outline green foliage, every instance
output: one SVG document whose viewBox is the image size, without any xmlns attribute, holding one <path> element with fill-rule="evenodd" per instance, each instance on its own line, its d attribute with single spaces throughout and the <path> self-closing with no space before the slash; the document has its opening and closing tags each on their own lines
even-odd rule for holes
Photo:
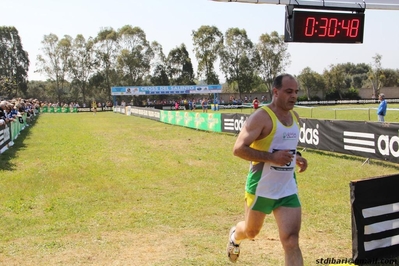
<svg viewBox="0 0 399 266">
<path fill-rule="evenodd" d="M 43 101 L 50 101 L 51 99 L 49 96 L 51 89 L 52 88 L 49 88 L 50 83 L 49 82 L 41 81 L 30 81 L 28 85 L 28 88 L 26 93 L 25 94 L 26 97 L 29 98 L 34 98 L 39 99 Z"/>
<path fill-rule="evenodd" d="M 91 87 L 91 93 L 95 95 L 101 95 L 96 99 L 102 99 L 101 94 L 107 91 L 109 96 L 109 88 L 116 84 L 120 85 L 120 77 L 116 70 L 116 58 L 118 54 L 118 33 L 112 28 L 103 28 L 97 35 L 95 39 L 95 48 L 97 52 L 97 56 L 99 59 L 99 67 L 96 72 L 93 76 L 100 75 L 104 77 L 104 82 L 101 83 L 94 87 Z"/>
<path fill-rule="evenodd" d="M 155 69 L 153 74 L 151 78 L 151 81 L 152 85 L 161 86 L 165 86 L 170 85 L 169 78 L 167 74 L 167 71 L 163 65 L 157 65 Z"/>
<path fill-rule="evenodd" d="M 148 78 L 151 83 L 151 85 L 161 86 L 165 86 L 170 85 L 170 83 L 167 71 L 166 59 L 162 49 L 162 47 L 159 43 L 155 42 L 154 41 L 151 45 L 154 53 L 154 61 L 156 62 L 153 67 L 153 71 L 152 75 Z"/>
<path fill-rule="evenodd" d="M 13 91 L 15 91 L 17 90 L 17 86 L 15 82 L 11 79 L 4 77 L 0 77 L 0 95 L 5 96 L 6 96 L 8 99 L 9 95 L 13 95 Z"/>
<path fill-rule="evenodd" d="M 308 99 L 312 99 L 313 95 L 317 94 L 320 91 L 324 92 L 326 89 L 326 83 L 324 79 L 321 75 L 314 71 L 309 68 L 304 68 L 298 77 L 298 80 L 300 84 L 300 89 L 303 89 L 306 93 L 306 98 Z"/>
<path fill-rule="evenodd" d="M 219 60 L 222 72 L 231 92 L 248 93 L 257 91 L 268 92 L 270 97 L 272 80 L 279 74 L 283 73 L 290 62 L 290 55 L 282 36 L 275 31 L 261 35 L 258 42 L 254 43 L 249 39 L 245 29 L 229 28 L 223 35 L 216 26 L 203 25 L 192 32 L 193 50 L 198 63 L 196 77 L 190 54 L 184 43 L 170 51 L 166 57 L 160 44 L 155 41 L 149 42 L 142 28 L 126 25 L 115 31 L 112 27 L 102 28 L 95 37 L 85 37 L 79 34 L 74 38 L 66 34 L 61 38 L 52 33 L 43 36 L 41 52 L 38 56 L 35 72 L 43 74 L 52 85 L 44 86 L 53 90 L 40 90 L 38 96 L 33 93 L 36 88 L 27 84 L 27 73 L 29 65 L 28 55 L 23 49 L 18 33 L 14 27 L 2 27 L 0 30 L 3 40 L 0 46 L 0 95 L 29 96 L 53 102 L 77 101 L 86 102 L 93 99 L 103 102 L 111 99 L 110 90 L 111 86 L 150 85 L 169 85 L 218 84 L 220 79 L 214 65 Z M 330 66 L 322 75 L 313 71 L 309 68 L 305 68 L 298 77 L 301 83 L 301 87 L 306 93 L 308 100 L 316 96 L 329 94 L 329 98 L 341 99 L 355 96 L 346 92 L 352 87 L 358 89 L 366 86 L 373 87 L 376 96 L 381 86 L 399 86 L 399 70 L 382 69 L 381 56 L 377 54 L 371 66 L 365 63 L 355 64 L 349 62 Z M 12 66 L 6 63 L 12 61 Z"/>
<path fill-rule="evenodd" d="M 380 92 L 380 88 L 382 87 L 385 80 L 384 72 L 383 72 L 381 60 L 382 60 L 382 56 L 380 54 L 376 54 L 373 58 L 373 64 L 372 62 L 373 67 L 370 70 L 368 74 L 369 76 L 369 80 L 372 85 L 373 89 L 373 94 L 377 96 Z"/>
<path fill-rule="evenodd" d="M 237 88 L 240 95 L 243 93 L 250 93 L 254 81 L 255 71 L 257 68 L 256 51 L 251 40 L 248 38 L 246 30 L 237 28 L 229 28 L 225 34 L 223 50 L 222 48 L 219 53 L 221 64 L 221 69 L 224 74 L 228 84 L 237 83 Z"/>
<path fill-rule="evenodd" d="M 198 67 L 197 71 L 200 78 L 204 78 L 207 84 L 219 84 L 219 80 L 218 76 L 215 71 L 214 65 L 218 57 L 218 52 L 222 49 L 223 45 L 223 35 L 216 26 L 202 26 L 196 31 L 192 31 L 193 40 L 195 55 L 198 61 Z"/>
<path fill-rule="evenodd" d="M 345 99 L 352 100 L 356 100 L 360 99 L 359 92 L 358 90 L 354 88 L 350 88 L 349 90 L 343 93 L 343 98 Z"/>
<path fill-rule="evenodd" d="M 338 91 L 328 91 L 326 94 L 325 99 L 328 100 L 334 100 L 341 99 L 341 98 Z"/>
<path fill-rule="evenodd" d="M 384 86 L 387 87 L 398 87 L 399 85 L 399 70 L 387 69 L 385 69 L 383 70 L 385 78 L 384 81 Z"/>
<path fill-rule="evenodd" d="M 58 102 L 62 102 L 62 97 L 64 93 L 64 88 L 67 81 L 68 68 L 69 64 L 70 57 L 72 53 L 71 46 L 72 38 L 66 35 L 61 41 L 56 34 L 49 34 L 49 35 L 45 35 L 42 41 L 42 48 L 43 55 L 39 54 L 37 57 L 37 69 L 36 71 L 45 75 L 49 78 L 50 81 L 55 83 L 55 86 L 53 92 L 54 97 Z"/>
<path fill-rule="evenodd" d="M 313 101 L 321 101 L 322 100 L 319 96 L 315 95 L 317 96 L 312 96 L 311 99 Z"/>
<path fill-rule="evenodd" d="M 29 63 L 28 53 L 23 48 L 22 42 L 17 29 L 14 27 L 0 27 L 0 95 L 11 97 L 14 97 L 18 95 L 23 95 L 27 90 Z"/>
<path fill-rule="evenodd" d="M 147 39 L 144 31 L 138 27 L 133 27 L 129 25 L 124 25 L 118 32 L 118 46 L 120 51 L 116 59 L 118 71 L 122 76 L 123 81 L 126 86 L 133 85 L 142 85 L 143 77 L 150 73 L 151 66 L 151 62 L 154 57 L 154 53 Z"/>
<path fill-rule="evenodd" d="M 172 85 L 191 85 L 195 84 L 194 81 L 194 72 L 191 60 L 188 52 L 185 45 L 181 43 L 181 46 L 173 49 L 169 52 L 167 59 L 167 71 L 169 78 L 169 80 Z"/>
<path fill-rule="evenodd" d="M 303 96 L 299 96 L 297 99 L 298 102 L 303 101 L 321 101 L 320 97 L 318 96 L 311 96 L 309 100 L 308 97 L 305 95 L 301 95 Z"/>
<path fill-rule="evenodd" d="M 352 77 L 352 84 L 354 88 L 363 88 L 366 83 L 368 77 L 366 72 L 361 74 L 354 74 Z"/>
<path fill-rule="evenodd" d="M 69 60 L 69 66 L 70 74 L 72 79 L 71 86 L 71 95 L 74 102 L 78 102 L 81 94 L 82 102 L 86 102 L 86 98 L 88 95 L 87 88 L 88 90 L 88 82 L 90 78 L 95 74 L 95 70 L 99 64 L 98 60 L 96 57 L 96 53 L 92 37 L 87 40 L 82 35 L 78 34 L 74 40 L 72 44 L 73 52 Z"/>
<path fill-rule="evenodd" d="M 256 49 L 258 54 L 257 61 L 257 66 L 259 70 L 259 75 L 262 79 L 268 88 L 269 95 L 270 99 L 272 96 L 271 92 L 272 92 L 271 88 L 274 78 L 280 74 L 284 72 L 285 68 L 290 64 L 290 55 L 288 51 L 288 44 L 284 42 L 284 36 L 280 36 L 275 30 L 269 34 L 265 33 L 260 36 L 259 41 L 256 45 Z"/>
<path fill-rule="evenodd" d="M 298 102 L 303 101 L 308 101 L 308 99 L 306 95 L 301 95 L 303 96 L 299 96 L 297 99 Z"/>
<path fill-rule="evenodd" d="M 327 92 L 326 96 L 326 100 L 338 100 L 342 99 L 347 100 L 356 100 L 360 99 L 359 92 L 358 90 L 354 88 L 350 88 L 349 90 L 338 92 L 340 91 L 331 91 Z"/>
</svg>

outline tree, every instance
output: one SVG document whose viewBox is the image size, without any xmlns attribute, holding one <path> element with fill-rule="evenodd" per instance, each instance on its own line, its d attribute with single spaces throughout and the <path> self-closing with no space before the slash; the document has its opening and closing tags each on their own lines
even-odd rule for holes
<svg viewBox="0 0 399 266">
<path fill-rule="evenodd" d="M 349 88 L 351 87 L 356 88 L 362 88 L 364 83 L 367 79 L 367 73 L 369 72 L 370 68 L 367 64 L 363 63 L 359 64 L 354 64 L 350 62 L 349 62 L 341 64 L 337 64 L 336 67 L 338 67 L 342 69 L 345 74 L 346 72 L 345 78 L 345 82 L 346 86 L 344 87 Z"/>
<path fill-rule="evenodd" d="M 191 85 L 195 84 L 194 79 L 194 72 L 192 64 L 191 59 L 185 45 L 181 43 L 180 47 L 171 50 L 168 55 L 166 62 L 167 62 L 167 68 L 169 79 L 171 84 L 176 85 Z"/>
<path fill-rule="evenodd" d="M 220 32 L 217 27 L 213 26 L 201 26 L 197 31 L 193 31 L 192 34 L 193 38 L 195 55 L 198 61 L 198 78 L 204 78 L 207 84 L 218 84 L 219 82 L 218 76 L 215 71 L 214 64 L 218 57 L 219 52 L 223 46 L 223 33 Z"/>
<path fill-rule="evenodd" d="M 88 85 L 87 96 L 91 98 L 90 101 L 94 100 L 98 101 L 100 99 L 107 99 L 109 96 L 109 91 L 105 94 L 107 95 L 102 95 L 104 84 L 106 84 L 106 80 L 105 73 L 100 71 L 101 72 L 97 72 L 92 76 L 90 77 L 88 81 Z M 113 75 L 112 73 L 111 76 Z"/>
<path fill-rule="evenodd" d="M 151 66 L 151 61 L 154 56 L 154 54 L 149 43 L 146 38 L 145 32 L 141 28 L 137 27 L 131 27 L 130 25 L 126 25 L 118 31 L 119 40 L 120 52 L 117 57 L 117 64 L 118 70 L 120 70 L 127 85 L 141 85 L 144 76 L 150 72 Z"/>
<path fill-rule="evenodd" d="M 338 97 L 339 99 L 343 99 L 346 92 L 352 85 L 352 78 L 348 72 L 347 65 L 345 64 L 339 64 L 335 65 L 331 65 L 329 70 L 325 70 L 323 74 L 328 92 L 326 93 L 329 95 L 335 95 L 331 97 Z"/>
<path fill-rule="evenodd" d="M 28 88 L 26 93 L 26 97 L 29 98 L 35 98 L 40 100 L 41 101 L 50 101 L 51 103 L 52 99 L 48 96 L 52 95 L 49 86 L 50 83 L 46 81 L 37 81 L 33 80 L 28 83 Z"/>
<path fill-rule="evenodd" d="M 399 70 L 389 69 L 383 69 L 382 71 L 384 74 L 384 86 L 387 87 L 395 87 L 399 86 Z"/>
<path fill-rule="evenodd" d="M 300 87 L 304 89 L 308 100 L 311 100 L 313 96 L 317 94 L 317 92 L 322 91 L 324 92 L 326 86 L 325 83 L 323 76 L 307 67 L 303 69 L 298 77 L 298 79 L 301 85 Z"/>
<path fill-rule="evenodd" d="M 55 82 L 55 93 L 57 96 L 59 102 L 61 102 L 61 98 L 65 91 L 64 85 L 66 84 L 67 80 L 67 75 L 69 72 L 69 61 L 71 58 L 71 54 L 72 38 L 66 34 L 63 39 L 59 40 L 57 35 L 53 34 L 49 34 L 44 36 L 42 43 L 43 45 L 42 49 L 43 55 L 39 54 L 37 57 L 37 70 L 35 71 L 46 75 L 51 81 Z"/>
<path fill-rule="evenodd" d="M 71 36 L 67 35 L 64 35 L 64 38 L 61 39 L 58 44 L 57 47 L 60 53 L 61 63 L 61 74 L 62 78 L 60 84 L 61 86 L 57 88 L 57 94 L 58 100 L 61 104 L 62 100 L 62 97 L 67 94 L 70 90 L 68 79 L 68 77 L 71 77 L 70 65 L 72 57 L 72 44 L 73 40 Z"/>
<path fill-rule="evenodd" d="M 154 41 L 151 45 L 152 49 L 154 53 L 154 56 L 152 64 L 153 71 L 151 72 L 153 73 L 151 78 L 150 79 L 152 84 L 154 85 L 165 86 L 170 85 L 169 79 L 167 73 L 166 58 L 163 52 L 162 47 L 159 43 Z"/>
<path fill-rule="evenodd" d="M 364 87 L 368 79 L 368 74 L 370 70 L 370 66 L 367 64 L 363 63 L 359 63 L 358 65 L 357 63 L 351 71 L 352 77 L 352 86 L 359 89 Z"/>
<path fill-rule="evenodd" d="M 290 63 L 289 59 L 290 55 L 287 50 L 289 46 L 284 41 L 284 36 L 279 36 L 277 31 L 273 31 L 270 35 L 266 33 L 261 35 L 258 44 L 255 46 L 259 54 L 259 74 L 262 78 L 268 88 L 269 96 L 272 97 L 272 88 L 273 80 L 280 74 L 281 74 Z"/>
<path fill-rule="evenodd" d="M 351 68 L 350 73 L 354 75 L 368 73 L 370 69 L 370 66 L 368 64 L 364 63 L 359 63 L 355 65 L 352 64 L 352 70 Z M 348 62 L 347 64 L 349 64 Z"/>
<path fill-rule="evenodd" d="M 369 81 L 371 82 L 373 91 L 373 95 L 377 96 L 380 92 L 380 89 L 383 85 L 383 83 L 385 79 L 384 72 L 383 74 L 381 63 L 382 57 L 380 54 L 376 54 L 373 58 L 374 62 L 372 64 L 371 71 L 370 69 L 369 76 Z"/>
<path fill-rule="evenodd" d="M 29 61 L 28 54 L 24 49 L 18 32 L 15 27 L 0 27 L 0 95 L 4 94 L 10 96 L 18 96 L 18 89 L 23 93 L 25 93 L 27 89 L 27 82 L 29 66 Z"/>
<path fill-rule="evenodd" d="M 98 63 L 99 65 L 98 72 L 94 75 L 98 78 L 94 78 L 96 86 L 93 87 L 100 92 L 108 93 L 112 85 L 118 85 L 118 78 L 115 71 L 116 65 L 116 59 L 118 52 L 118 35 L 116 31 L 112 28 L 102 28 L 94 40 L 95 44 L 95 48 L 97 55 Z M 102 81 L 100 84 L 97 82 Z"/>
<path fill-rule="evenodd" d="M 17 87 L 15 82 L 12 80 L 4 76 L 0 76 L 0 96 L 5 96 L 12 95 L 13 93 L 13 91 L 17 91 Z"/>
<path fill-rule="evenodd" d="M 251 92 L 251 88 L 257 66 L 256 65 L 256 52 L 250 39 L 249 39 L 245 30 L 236 28 L 231 28 L 226 31 L 224 41 L 224 45 L 219 53 L 221 61 L 221 69 L 225 76 L 227 82 L 230 84 L 237 82 L 238 86 L 238 90 L 241 99 L 241 94 L 247 92 Z"/>
<path fill-rule="evenodd" d="M 73 42 L 72 51 L 70 62 L 70 74 L 72 78 L 72 84 L 77 86 L 77 96 L 81 93 L 84 102 L 86 102 L 86 94 L 87 84 L 90 77 L 94 74 L 94 70 L 97 65 L 96 56 L 94 48 L 94 42 L 92 38 L 90 38 L 86 41 L 82 34 L 78 34 Z M 75 101 L 78 101 L 76 96 Z"/>
</svg>

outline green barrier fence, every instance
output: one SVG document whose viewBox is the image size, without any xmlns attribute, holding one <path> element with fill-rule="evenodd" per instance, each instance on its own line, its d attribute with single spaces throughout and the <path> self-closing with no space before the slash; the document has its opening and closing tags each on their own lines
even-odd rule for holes
<svg viewBox="0 0 399 266">
<path fill-rule="evenodd" d="M 207 131 L 221 132 L 222 123 L 221 122 L 221 114 L 217 113 L 200 113 L 196 112 L 166 111 L 160 111 L 160 121 L 171 124 L 183 126 L 191 128 L 199 129 Z"/>
<path fill-rule="evenodd" d="M 11 122 L 11 139 L 12 141 L 16 139 L 18 136 L 20 131 L 24 129 L 27 125 L 28 127 L 27 120 L 27 115 L 25 114 L 23 115 L 22 116 L 22 124 L 19 119 L 15 120 L 16 121 Z"/>
<path fill-rule="evenodd" d="M 39 109 L 40 114 L 41 113 L 78 113 L 78 108 L 76 107 L 71 108 L 69 107 L 55 107 L 57 108 L 44 106 Z"/>
</svg>

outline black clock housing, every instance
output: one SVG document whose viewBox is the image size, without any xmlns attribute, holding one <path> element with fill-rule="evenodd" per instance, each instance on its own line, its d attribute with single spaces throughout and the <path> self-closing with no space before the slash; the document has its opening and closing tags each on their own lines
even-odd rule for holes
<svg viewBox="0 0 399 266">
<path fill-rule="evenodd" d="M 364 28 L 365 16 L 363 12 L 332 12 L 318 11 L 296 10 L 286 11 L 285 32 L 285 42 L 299 42 L 322 43 L 363 43 Z"/>
</svg>

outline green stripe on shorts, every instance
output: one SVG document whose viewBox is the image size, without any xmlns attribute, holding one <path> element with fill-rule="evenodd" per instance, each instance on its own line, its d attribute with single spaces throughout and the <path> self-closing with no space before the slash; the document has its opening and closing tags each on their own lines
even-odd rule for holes
<svg viewBox="0 0 399 266">
<path fill-rule="evenodd" d="M 296 208 L 301 207 L 300 201 L 298 196 L 299 195 L 295 194 L 279 199 L 273 199 L 257 196 L 254 195 L 247 192 L 245 194 L 245 198 L 248 205 L 252 210 L 259 211 L 264 213 L 269 214 L 275 209 L 281 206 L 286 207 Z"/>
</svg>

